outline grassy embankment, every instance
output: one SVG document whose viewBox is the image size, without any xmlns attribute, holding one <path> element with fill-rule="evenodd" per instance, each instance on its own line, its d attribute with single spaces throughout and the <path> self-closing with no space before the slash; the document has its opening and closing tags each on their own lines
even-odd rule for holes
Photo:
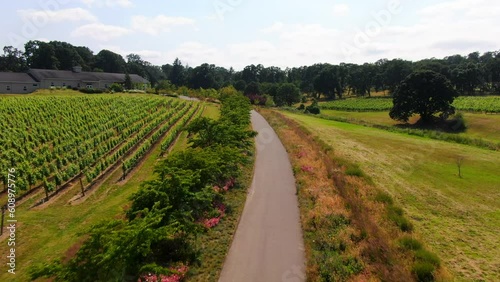
<svg viewBox="0 0 500 282">
<path fill-rule="evenodd" d="M 401 206 L 415 227 L 414 237 L 419 239 L 441 258 L 444 265 L 458 280 L 477 280 L 492 281 L 499 280 L 500 252 L 498 248 L 500 228 L 500 192 L 499 188 L 500 178 L 500 152 L 481 149 L 474 147 L 429 139 L 346 123 L 331 121 L 304 115 L 285 113 L 287 117 L 294 119 L 307 128 L 321 140 L 332 146 L 336 156 L 355 162 L 364 173 L 372 179 L 376 187 L 390 194 L 397 205 Z M 457 159 L 463 159 L 461 170 L 462 178 L 458 176 Z M 366 117 L 364 112 L 360 117 Z"/>
</svg>

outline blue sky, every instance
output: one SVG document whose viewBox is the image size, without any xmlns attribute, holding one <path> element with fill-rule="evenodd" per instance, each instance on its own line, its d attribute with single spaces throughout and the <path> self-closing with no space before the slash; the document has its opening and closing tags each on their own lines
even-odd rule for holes
<svg viewBox="0 0 500 282">
<path fill-rule="evenodd" d="M 0 20 L 0 45 L 22 48 L 27 40 L 54 40 L 65 41 L 77 46 L 87 46 L 96 53 L 105 48 L 124 55 L 135 53 L 154 64 L 160 65 L 172 62 L 177 57 L 191 66 L 208 63 L 240 69 L 249 64 L 275 65 L 283 68 L 326 62 L 336 64 L 343 62 L 361 63 L 375 61 L 382 58 L 400 58 L 412 60 L 434 57 L 440 58 L 448 55 L 500 50 L 500 1 L 490 0 L 479 0 L 415 1 L 411 0 L 337 1 L 315 0 L 304 1 L 284 0 L 267 1 L 261 0 L 193 0 L 189 1 L 171 0 L 156 1 L 148 0 L 39 0 L 35 1 L 9 1 L 4 3 L 4 12 Z"/>
</svg>

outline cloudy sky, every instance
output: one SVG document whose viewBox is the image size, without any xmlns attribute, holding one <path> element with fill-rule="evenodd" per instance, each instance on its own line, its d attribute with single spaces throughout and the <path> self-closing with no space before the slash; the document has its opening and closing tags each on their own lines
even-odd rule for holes
<svg viewBox="0 0 500 282">
<path fill-rule="evenodd" d="M 233 67 L 238 70 L 249 64 L 261 64 L 268 66 L 291 67 L 325 62 L 336 64 L 343 62 L 359 63 L 376 61 L 381 58 L 400 58 L 412 60 L 435 57 L 440 58 L 454 54 L 466 55 L 471 52 L 500 50 L 500 0 L 373 0 L 369 1 L 353 0 L 349 1 L 313 0 L 304 1 L 288 0 L 162 0 L 36 0 L 32 1 L 5 1 L 0 24 L 0 46 L 11 45 L 22 49 L 27 40 L 65 41 L 78 46 L 87 46 L 96 53 L 103 49 L 108 49 L 123 55 L 134 53 L 140 54 L 144 59 L 158 65 L 172 63 L 176 56 L 193 67 L 203 63 L 211 63 L 226 67 Z"/>
</svg>

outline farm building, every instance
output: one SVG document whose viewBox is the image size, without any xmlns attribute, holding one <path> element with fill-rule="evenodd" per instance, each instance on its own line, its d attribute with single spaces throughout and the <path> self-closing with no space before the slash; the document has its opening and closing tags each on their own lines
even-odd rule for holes
<svg viewBox="0 0 500 282">
<path fill-rule="evenodd" d="M 72 71 L 37 69 L 31 69 L 26 73 L 18 73 L 0 72 L 0 93 L 13 93 L 17 94 L 30 93 L 38 89 L 48 89 L 52 87 L 83 88 L 94 89 L 99 89 L 103 90 L 115 83 L 122 84 L 125 82 L 125 74 L 115 73 L 93 72 L 82 72 L 80 67 L 74 67 Z M 149 81 L 138 75 L 131 74 L 130 78 L 137 89 L 146 89 L 149 85 Z"/>
<path fill-rule="evenodd" d="M 25 73 L 0 72 L 0 93 L 5 94 L 9 94 L 13 93 L 17 94 L 30 93 L 34 91 L 39 88 L 39 83 L 35 80 L 29 74 Z"/>
</svg>

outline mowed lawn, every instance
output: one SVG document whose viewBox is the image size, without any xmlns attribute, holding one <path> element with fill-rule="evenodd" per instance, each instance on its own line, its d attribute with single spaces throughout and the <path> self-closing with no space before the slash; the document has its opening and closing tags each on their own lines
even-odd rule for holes
<svg viewBox="0 0 500 282">
<path fill-rule="evenodd" d="M 345 123 L 330 121 L 309 116 L 287 113 L 283 114 L 298 121 L 322 139 L 333 146 L 336 154 L 358 163 L 364 172 L 373 178 L 376 185 L 390 193 L 409 215 L 415 226 L 416 234 L 433 250 L 437 252 L 451 273 L 460 280 L 500 281 L 500 220 L 500 152 L 481 149 L 474 147 L 423 138 Z M 459 178 L 456 160 L 463 157 L 462 172 L 463 178 Z"/>
<path fill-rule="evenodd" d="M 468 128 L 464 133 L 457 134 L 474 138 L 479 138 L 490 141 L 496 142 L 500 142 L 500 114 L 465 113 L 463 112 Z M 373 124 L 377 124 L 391 126 L 401 124 L 400 122 L 391 119 L 388 112 L 352 112 L 333 110 L 321 110 L 321 114 L 329 116 L 367 122 Z M 410 120 L 410 123 L 415 123 L 418 119 L 417 115 Z"/>
<path fill-rule="evenodd" d="M 6 265 L 9 248 L 5 239 L 0 241 L 0 263 L 4 266 L 0 275 L 0 281 L 29 281 L 28 269 L 37 264 L 47 264 L 54 260 L 72 256 L 76 253 L 83 234 L 92 226 L 105 220 L 110 220 L 123 217 L 124 211 L 130 203 L 129 197 L 137 191 L 143 182 L 154 179 L 154 167 L 161 160 L 160 156 L 161 150 L 160 146 L 156 146 L 152 152 L 126 182 L 116 182 L 122 174 L 121 168 L 116 171 L 82 203 L 72 205 L 68 203 L 75 195 L 80 193 L 78 186 L 58 198 L 53 199 L 49 206 L 40 208 L 28 209 L 34 204 L 34 200 L 29 200 L 17 208 L 16 215 L 18 222 L 16 233 L 16 275 L 8 274 Z M 184 132 L 172 149 L 175 151 L 182 150 L 187 146 L 187 140 Z M 212 117 L 218 116 L 218 108 L 207 103 L 203 116 Z M 44 196 L 40 194 L 35 200 L 40 200 Z"/>
</svg>

